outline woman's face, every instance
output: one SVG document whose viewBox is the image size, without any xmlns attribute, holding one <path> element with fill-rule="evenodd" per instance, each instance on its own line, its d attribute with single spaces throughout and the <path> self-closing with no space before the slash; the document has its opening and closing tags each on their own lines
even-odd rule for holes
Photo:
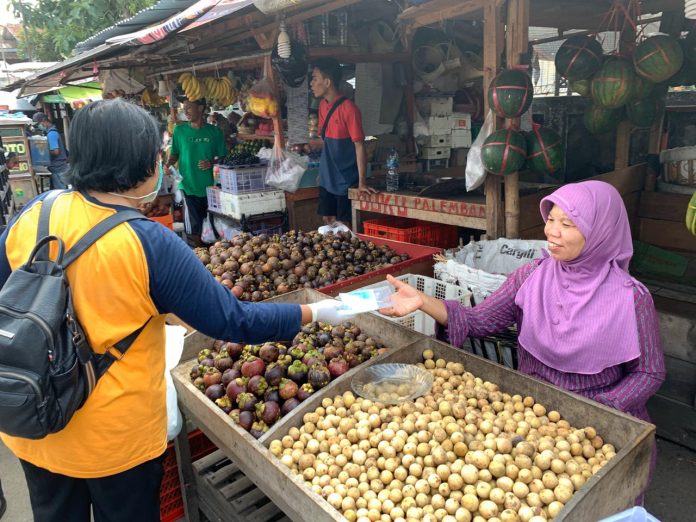
<svg viewBox="0 0 696 522">
<path fill-rule="evenodd" d="M 560 207 L 554 205 L 549 214 L 545 227 L 544 232 L 547 238 L 549 254 L 557 261 L 571 261 L 577 258 L 581 253 L 585 245 L 585 238 L 573 222 Z"/>
</svg>

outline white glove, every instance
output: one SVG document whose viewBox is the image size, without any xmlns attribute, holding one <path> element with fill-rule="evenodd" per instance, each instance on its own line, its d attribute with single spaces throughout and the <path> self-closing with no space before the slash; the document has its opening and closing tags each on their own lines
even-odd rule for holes
<svg viewBox="0 0 696 522">
<path fill-rule="evenodd" d="M 312 321 L 318 321 L 334 325 L 342 323 L 342 322 L 352 320 L 356 315 L 350 308 L 346 308 L 344 304 L 336 300 L 330 299 L 327 299 L 314 303 L 308 305 L 312 313 Z"/>
</svg>

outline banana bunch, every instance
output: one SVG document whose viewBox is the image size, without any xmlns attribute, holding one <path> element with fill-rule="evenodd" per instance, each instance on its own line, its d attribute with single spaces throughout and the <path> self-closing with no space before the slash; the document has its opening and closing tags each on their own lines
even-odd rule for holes
<svg viewBox="0 0 696 522">
<path fill-rule="evenodd" d="M 184 93 L 188 100 L 193 102 L 205 97 L 207 93 L 205 87 L 205 83 L 199 81 L 193 74 L 186 72 L 179 77 L 178 82 L 182 87 Z"/>
<path fill-rule="evenodd" d="M 203 78 L 203 80 L 208 96 L 215 105 L 226 107 L 236 102 L 237 98 L 237 92 L 231 80 L 227 77 L 216 78 L 210 77 Z"/>
<path fill-rule="evenodd" d="M 153 107 L 159 107 L 163 105 L 167 102 L 166 98 L 160 96 L 156 91 L 146 87 L 141 96 L 141 101 L 144 106 Z"/>
</svg>

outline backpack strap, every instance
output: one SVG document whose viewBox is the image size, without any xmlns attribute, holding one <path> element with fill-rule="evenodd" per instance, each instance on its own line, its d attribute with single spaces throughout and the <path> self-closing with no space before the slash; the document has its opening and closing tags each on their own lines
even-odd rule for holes
<svg viewBox="0 0 696 522">
<path fill-rule="evenodd" d="M 327 128 L 328 127 L 330 118 L 333 114 L 343 102 L 347 100 L 346 96 L 342 96 L 336 101 L 334 103 L 328 112 L 323 123 L 320 133 L 321 139 L 324 141 Z"/>
<path fill-rule="evenodd" d="M 78 241 L 64 256 L 63 268 L 65 269 L 100 238 L 112 229 L 124 222 L 139 219 L 148 219 L 139 212 L 134 210 L 121 210 L 105 219 L 96 225 L 83 236 Z"/>
<path fill-rule="evenodd" d="M 50 234 L 49 229 L 51 209 L 56 199 L 65 191 L 61 190 L 52 190 L 47 195 L 42 202 L 37 230 L 37 236 L 36 241 L 37 243 L 42 239 Z M 38 261 L 48 261 L 49 248 L 49 244 L 47 244 L 38 251 L 35 259 Z"/>
<path fill-rule="evenodd" d="M 127 336 L 106 350 L 105 354 L 97 354 L 92 352 L 92 359 L 97 380 L 108 371 L 109 367 L 115 362 L 121 360 L 140 334 L 149 323 L 152 318 L 151 316 L 144 324 Z"/>
</svg>

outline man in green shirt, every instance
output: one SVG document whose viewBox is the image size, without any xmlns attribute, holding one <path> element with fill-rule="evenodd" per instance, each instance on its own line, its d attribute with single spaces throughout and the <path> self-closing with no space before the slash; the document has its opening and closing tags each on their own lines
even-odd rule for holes
<svg viewBox="0 0 696 522">
<path fill-rule="evenodd" d="M 184 104 L 184 112 L 189 122 L 176 126 L 173 133 L 169 165 L 173 165 L 178 161 L 182 181 L 179 186 L 184 195 L 185 232 L 194 246 L 202 246 L 201 238 L 202 226 L 208 211 L 206 188 L 214 184 L 213 171 L 213 161 L 215 157 L 222 157 L 226 155 L 226 150 L 224 136 L 218 127 L 206 123 L 205 118 L 206 101 L 202 99 L 194 102 L 186 100 Z"/>
</svg>

